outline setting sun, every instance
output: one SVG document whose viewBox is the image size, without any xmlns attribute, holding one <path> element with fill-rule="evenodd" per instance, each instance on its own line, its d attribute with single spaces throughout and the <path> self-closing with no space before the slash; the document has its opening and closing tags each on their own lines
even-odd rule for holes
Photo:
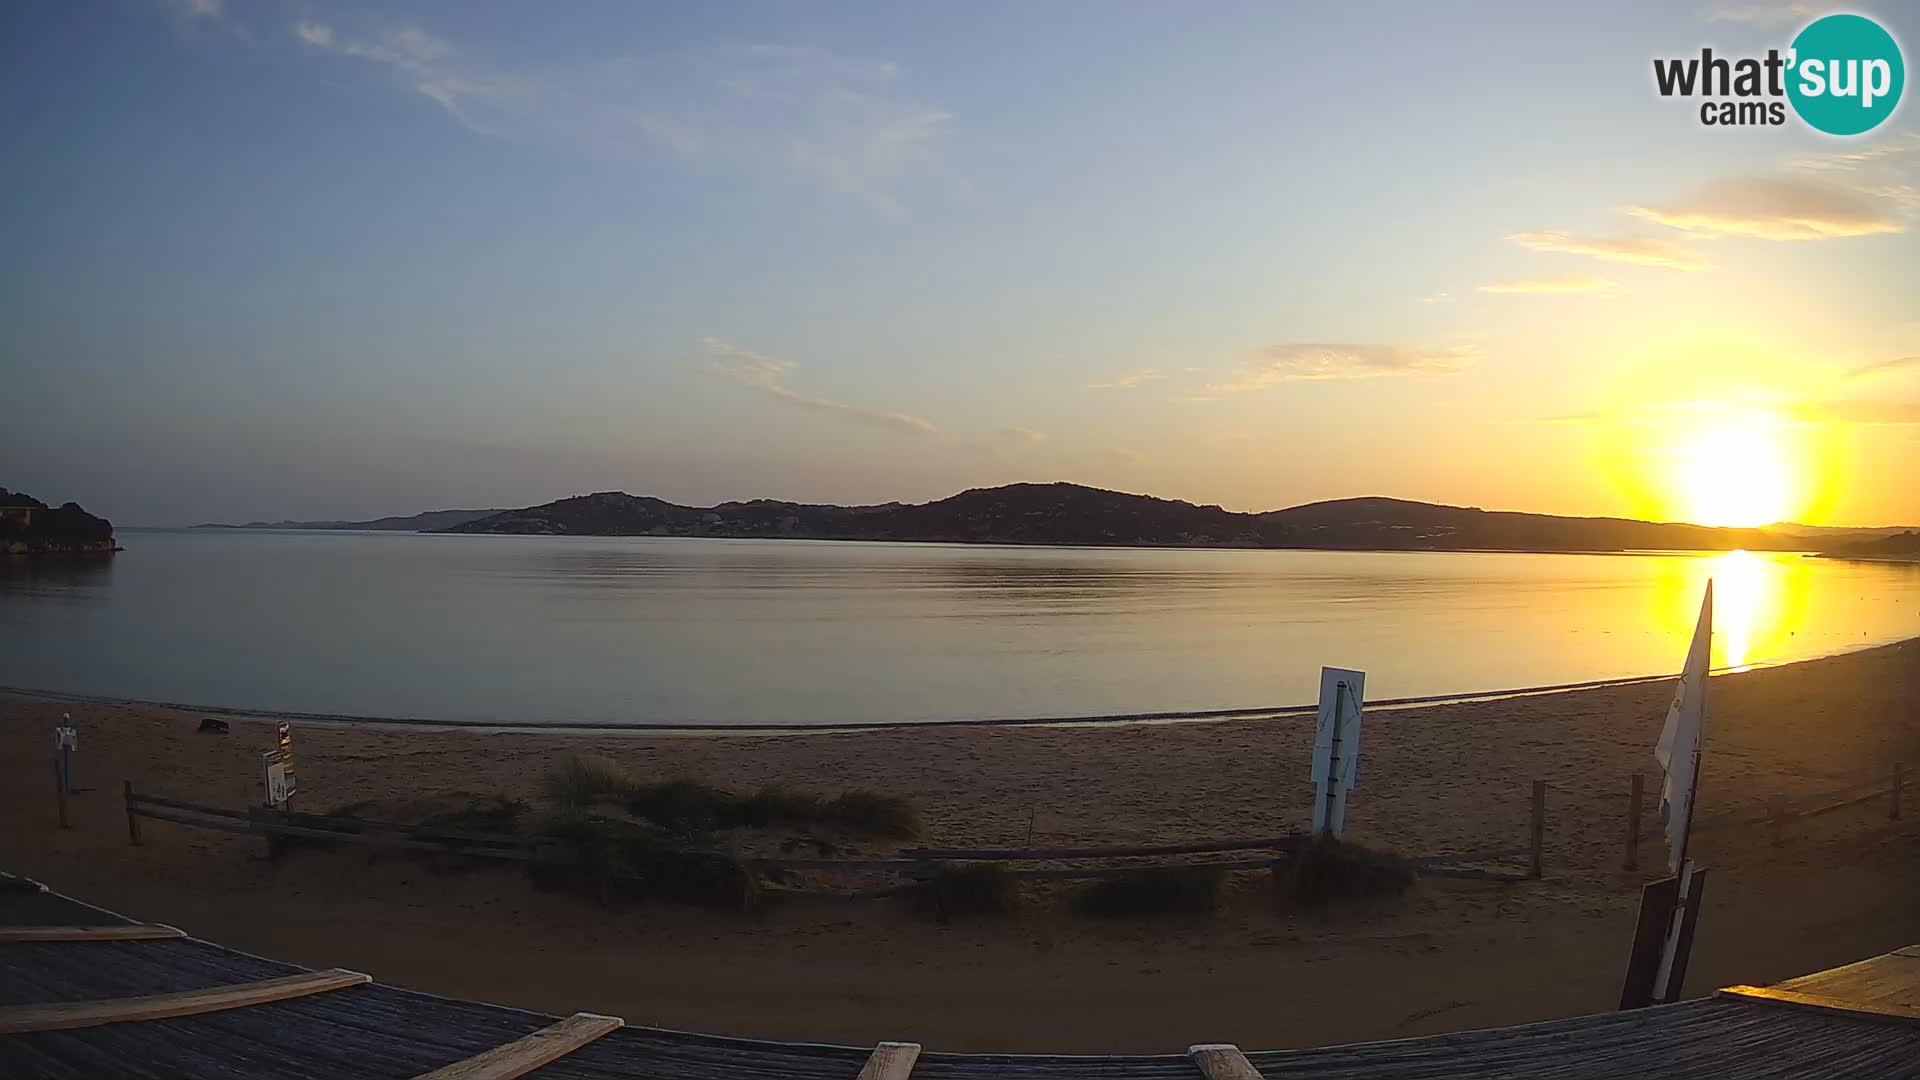
<svg viewBox="0 0 1920 1080">
<path fill-rule="evenodd" d="M 1678 510 L 1690 522 L 1712 526 L 1753 527 L 1782 521 L 1793 515 L 1797 484 L 1795 468 L 1777 432 L 1763 419 L 1751 419 L 1712 426 L 1689 437 L 1677 447 L 1672 492 Z"/>
</svg>

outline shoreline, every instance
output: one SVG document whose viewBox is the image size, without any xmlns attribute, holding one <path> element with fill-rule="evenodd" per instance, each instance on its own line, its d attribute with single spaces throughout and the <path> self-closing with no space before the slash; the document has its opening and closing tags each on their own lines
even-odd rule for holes
<svg viewBox="0 0 1920 1080">
<path fill-rule="evenodd" d="M 829 734 L 926 729 L 1041 727 L 1056 728 L 1215 723 L 1314 715 L 1316 703 L 1207 710 L 1172 710 L 1126 714 L 891 721 L 856 724 L 809 723 L 778 725 L 612 721 L 515 722 L 508 720 L 463 720 L 334 713 L 199 704 L 0 685 L 0 697 L 86 705 L 159 709 L 229 719 L 275 722 L 286 720 L 327 727 L 485 733 L 584 735 L 631 733 L 643 735 L 751 736 Z M 1364 701 L 1367 711 L 1396 711 L 1427 706 L 1490 702 L 1668 681 L 1678 678 L 1678 672 L 1626 676 L 1564 683 Z M 1920 642 L 1919 636 L 1838 649 L 1811 656 L 1765 661 L 1712 669 L 1709 675 L 1718 676 L 1793 666 Z"/>
<path fill-rule="evenodd" d="M 212 524 L 185 526 L 120 526 L 128 531 L 185 533 L 198 532 L 276 533 L 375 536 L 386 535 L 510 537 L 552 540 L 710 540 L 728 542 L 786 542 L 836 544 L 910 545 L 936 547 L 1111 551 L 1298 551 L 1322 553 L 1389 554 L 1484 554 L 1614 556 L 1682 555 L 1719 556 L 1741 551 L 1823 558 L 1823 552 L 1811 547 L 1651 548 L 1515 548 L 1481 547 L 1432 548 L 1298 545 L 1268 546 L 1226 544 L 1098 544 L 1036 541 L 809 536 L 679 534 L 663 533 L 553 533 L 471 532 L 455 529 L 431 530 L 371 529 L 284 529 Z M 1650 522 L 1657 525 L 1686 523 Z"/>
<path fill-rule="evenodd" d="M 270 728 L 241 722 L 229 735 L 198 735 L 196 714 L 134 705 L 80 710 L 71 829 L 58 830 L 47 780 L 47 731 L 61 704 L 0 694 L 0 809 L 17 827 L 0 831 L 0 867 L 244 950 L 314 967 L 347 966 L 412 989 L 564 1014 L 584 1007 L 659 1026 L 748 1037 L 868 1043 L 910 1031 L 945 1050 L 1077 1052 L 1149 1051 L 1195 1035 L 1267 1048 L 1387 1038 L 1612 1010 L 1642 884 L 1660 874 L 1666 853 L 1651 806 L 1637 873 L 1620 868 L 1629 780 L 1636 771 L 1659 783 L 1652 752 L 1672 690 L 1657 680 L 1500 700 L 1410 706 L 1372 716 L 1347 824 L 1355 841 L 1405 853 L 1483 850 L 1527 837 L 1531 781 L 1547 783 L 1544 879 L 1516 884 L 1423 880 L 1403 899 L 1318 913 L 1278 911 L 1260 874 L 1240 874 L 1216 914 L 1092 920 L 1043 886 L 1012 916 L 933 923 L 898 902 L 798 898 L 751 916 L 657 903 L 610 907 L 538 888 L 510 868 L 456 869 L 341 848 L 262 858 L 260 839 L 150 822 L 142 846 L 130 847 L 120 786 L 232 808 L 257 803 Z M 519 732 L 313 724 L 296 737 L 302 808 L 500 795 L 540 802 L 542 775 L 570 752 L 608 755 L 645 780 L 691 779 L 742 792 L 777 785 L 828 795 L 857 788 L 913 799 L 926 821 L 924 845 L 958 848 L 1141 846 L 1287 834 L 1307 821 L 1312 724 L 1251 719 L 1201 723 L 858 729 L 812 738 L 686 738 L 656 731 Z M 1792 822 L 1776 847 L 1763 817 L 1775 796 L 1809 808 L 1883 776 L 1891 762 L 1920 763 L 1920 640 L 1713 678 L 1696 857 L 1714 870 L 1688 988 L 1764 983 L 1920 942 L 1920 814 L 1890 822 L 1883 800 Z M 846 858 L 885 856 L 895 845 L 848 841 Z"/>
</svg>

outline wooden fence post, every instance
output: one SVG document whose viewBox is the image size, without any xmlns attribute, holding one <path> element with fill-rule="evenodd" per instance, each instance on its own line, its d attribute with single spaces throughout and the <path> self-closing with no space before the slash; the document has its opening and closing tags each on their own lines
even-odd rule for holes
<svg viewBox="0 0 1920 1080">
<path fill-rule="evenodd" d="M 68 810 L 67 791 L 64 777 L 59 760 L 55 759 L 53 764 L 59 828 L 70 829 Z"/>
<path fill-rule="evenodd" d="M 139 821 L 134 809 L 133 798 L 133 791 L 130 780 L 123 780 L 130 844 L 138 847 L 142 842 Z"/>
<path fill-rule="evenodd" d="M 1774 795 L 1770 801 L 1769 808 L 1770 845 L 1774 847 L 1782 847 L 1784 839 L 1784 828 L 1787 820 L 1786 799 L 1784 795 Z"/>
<path fill-rule="evenodd" d="M 1635 771 L 1631 778 L 1631 784 L 1628 815 L 1624 869 L 1630 871 L 1637 870 L 1644 796 L 1644 774 Z"/>
<path fill-rule="evenodd" d="M 1534 780 L 1532 788 L 1531 842 L 1531 856 L 1529 876 L 1536 879 L 1543 876 L 1543 853 L 1546 782 L 1542 780 Z"/>
<path fill-rule="evenodd" d="M 1892 767 L 1889 814 L 1889 820 L 1900 820 L 1903 780 L 1903 769 L 1901 763 L 1895 762 Z"/>
</svg>

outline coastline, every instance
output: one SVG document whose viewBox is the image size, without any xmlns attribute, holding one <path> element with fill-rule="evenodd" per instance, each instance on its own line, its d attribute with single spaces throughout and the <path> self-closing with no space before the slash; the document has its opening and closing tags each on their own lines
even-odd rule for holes
<svg viewBox="0 0 1920 1080">
<path fill-rule="evenodd" d="M 234 808 L 259 801 L 259 752 L 272 741 L 271 721 L 236 719 L 228 736 L 198 735 L 196 712 L 0 696 L 0 806 L 18 827 L 0 832 L 0 867 L 241 948 L 319 966 L 343 964 L 406 987 L 552 1011 L 601 1010 L 664 1026 L 746 1036 L 860 1042 L 913 1034 L 952 1050 L 1150 1051 L 1199 1034 L 1256 1046 L 1297 1046 L 1547 1019 L 1613 1008 L 1641 883 L 1659 875 L 1663 841 L 1644 842 L 1640 872 L 1620 869 L 1627 780 L 1637 771 L 1659 784 L 1651 753 L 1672 689 L 1658 680 L 1497 700 L 1408 706 L 1371 715 L 1349 823 L 1355 839 L 1405 852 L 1459 851 L 1522 841 L 1531 780 L 1548 783 L 1545 880 L 1514 885 L 1425 880 L 1406 899 L 1311 916 L 1273 910 L 1261 875 L 1243 874 L 1217 915 L 1091 921 L 1046 898 L 1008 918 L 933 924 L 890 902 L 798 898 L 753 917 L 657 904 L 612 908 L 536 889 L 511 871 L 435 869 L 405 858 L 341 850 L 262 860 L 258 839 L 155 823 L 141 848 L 128 847 L 119 784 Z M 1147 844 L 1284 833 L 1305 825 L 1311 724 L 1230 718 L 1206 723 L 844 730 L 811 738 L 688 738 L 656 731 L 497 731 L 296 724 L 301 802 L 307 809 L 460 792 L 538 798 L 541 773 L 570 751 L 606 754 L 650 779 L 689 777 L 744 791 L 775 783 L 826 793 L 860 787 L 916 800 L 934 846 Z M 1771 981 L 1920 941 L 1920 813 L 1894 823 L 1878 803 L 1796 822 L 1776 848 L 1763 824 L 1700 831 L 1698 856 L 1716 872 L 1688 989 Z M 1713 678 L 1701 815 L 1747 820 L 1777 796 L 1808 803 L 1882 773 L 1893 760 L 1920 765 L 1920 640 Z M 65 710 L 81 728 L 72 830 L 55 829 L 45 773 L 47 728 Z"/>
<path fill-rule="evenodd" d="M 831 734 L 918 729 L 1006 727 L 1073 727 L 1118 725 L 1207 723 L 1314 715 L 1316 703 L 1205 710 L 1173 710 L 1119 714 L 948 719 L 860 723 L 764 725 L 713 723 L 557 721 L 525 722 L 397 717 L 185 703 L 68 691 L 0 685 L 0 697 L 95 706 L 135 707 L 242 720 L 295 721 L 321 726 L 484 733 L 550 734 L 635 734 L 739 736 Z M 1423 706 L 1509 700 L 1551 694 L 1672 681 L 1678 672 L 1634 675 L 1563 683 L 1370 700 L 1364 703 L 1367 711 L 1399 710 Z M 1793 666 L 1920 641 L 1919 637 L 1842 648 L 1810 656 L 1754 662 L 1711 670 L 1714 676 Z"/>
</svg>

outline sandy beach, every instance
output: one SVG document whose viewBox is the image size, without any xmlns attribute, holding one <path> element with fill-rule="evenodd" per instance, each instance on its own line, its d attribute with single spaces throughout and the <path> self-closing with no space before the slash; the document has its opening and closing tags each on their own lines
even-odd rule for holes
<svg viewBox="0 0 1920 1080">
<path fill-rule="evenodd" d="M 932 924 L 885 900 L 798 899 L 750 916 L 655 904 L 606 909 L 570 896 L 538 892 L 512 870 L 436 871 L 399 855 L 306 850 L 269 862 L 259 839 L 148 822 L 144 846 L 128 846 L 121 781 L 145 791 L 236 808 L 260 801 L 257 755 L 272 743 L 270 721 L 233 720 L 231 735 L 199 735 L 193 711 L 0 697 L 1 866 L 78 897 L 245 950 L 315 966 L 352 967 L 399 986 L 556 1012 L 590 1008 L 640 1023 L 746 1036 L 865 1043 L 894 1037 L 950 1050 L 1173 1052 L 1199 1040 L 1266 1048 L 1385 1038 L 1602 1011 L 1614 1007 L 1641 883 L 1657 874 L 1665 843 L 1647 841 L 1639 873 L 1621 869 L 1630 774 L 1658 783 L 1651 752 L 1672 688 L 1662 682 L 1370 714 L 1349 828 L 1355 837 L 1411 854 L 1524 844 L 1532 779 L 1549 784 L 1544 880 L 1514 885 L 1424 880 L 1406 897 L 1309 916 L 1275 911 L 1258 876 L 1246 874 L 1217 916 L 1096 921 L 1044 902 L 1009 918 Z M 776 782 L 828 793 L 855 786 L 916 799 L 934 845 L 1122 844 L 1276 835 L 1307 823 L 1309 719 L 1171 725 L 914 729 L 770 737 L 495 733 L 302 725 L 297 732 L 298 775 L 305 808 L 456 791 L 536 797 L 540 774 L 568 751 L 606 754 L 645 778 L 691 777 L 741 790 Z M 1792 824 L 1777 848 L 1764 824 L 1728 823 L 1699 832 L 1694 852 L 1712 874 L 1688 991 L 1771 981 L 1920 942 L 1920 789 L 1909 780 L 1905 819 L 1892 823 L 1882 799 Z M 1838 657 L 1714 678 L 1700 810 L 1704 822 L 1760 814 L 1775 795 L 1802 803 L 1886 776 L 1896 760 L 1920 770 L 1920 640 Z M 80 729 L 72 830 L 57 830 L 47 757 L 52 720 L 71 709 Z"/>
</svg>

